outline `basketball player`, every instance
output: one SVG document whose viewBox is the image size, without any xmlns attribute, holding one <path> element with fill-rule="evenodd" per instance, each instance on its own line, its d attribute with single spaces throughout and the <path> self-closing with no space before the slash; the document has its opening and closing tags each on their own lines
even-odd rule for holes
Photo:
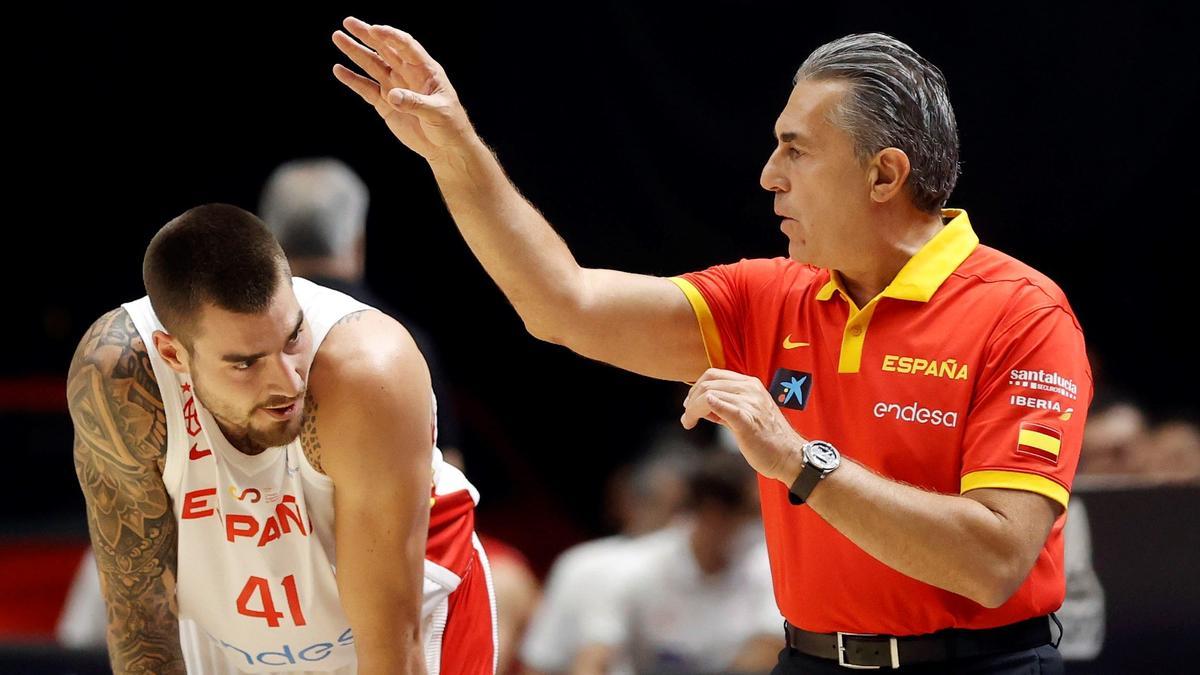
<svg viewBox="0 0 1200 675">
<path fill-rule="evenodd" d="M 284 253 L 259 218 L 231 205 L 206 205 L 189 210 L 159 229 L 145 253 L 143 276 L 148 295 L 101 316 L 81 342 L 71 365 L 67 392 L 76 434 L 74 455 L 108 612 L 107 641 L 115 673 L 339 672 L 344 673 L 493 673 L 495 666 L 494 612 L 487 561 L 473 530 L 477 493 L 460 472 L 441 461 L 428 370 L 408 333 L 397 322 L 350 297 L 291 275 Z"/>
</svg>

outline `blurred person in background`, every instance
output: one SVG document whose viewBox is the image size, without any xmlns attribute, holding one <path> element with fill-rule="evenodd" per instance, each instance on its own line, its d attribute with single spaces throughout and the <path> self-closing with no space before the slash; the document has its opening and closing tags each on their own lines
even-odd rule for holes
<svg viewBox="0 0 1200 675">
<path fill-rule="evenodd" d="M 618 572 L 628 562 L 627 549 L 631 542 L 657 538 L 665 527 L 680 515 L 687 499 L 687 478 L 699 449 L 676 434 L 663 434 L 652 445 L 646 457 L 626 469 L 617 470 L 610 484 L 609 506 L 612 519 L 617 523 L 619 534 L 579 544 L 561 553 L 549 571 L 542 600 L 535 612 L 520 648 L 520 656 L 527 675 L 569 672 L 582 645 L 581 625 L 601 603 L 606 590 L 603 581 Z"/>
<path fill-rule="evenodd" d="M 688 475 L 686 516 L 667 526 L 660 536 L 636 539 L 625 545 L 624 564 L 593 581 L 601 591 L 580 619 L 582 647 L 570 672 L 581 675 L 630 672 L 643 673 L 754 673 L 770 671 L 784 645 L 779 629 L 784 621 L 775 604 L 766 547 L 756 501 L 755 475 L 740 456 L 714 449 Z"/>
<path fill-rule="evenodd" d="M 294 275 L 346 294 L 393 317 L 407 328 L 427 362 L 438 404 L 439 444 L 447 459 L 461 468 L 456 458 L 461 452 L 460 429 L 448 382 L 442 371 L 437 349 L 424 330 L 377 295 L 366 283 L 366 229 L 369 207 L 369 190 L 360 176 L 343 161 L 329 157 L 293 159 L 278 166 L 267 179 L 260 198 L 259 214 L 283 247 Z"/>
<path fill-rule="evenodd" d="M 1096 386 L 1096 396 L 1084 431 L 1079 471 L 1082 486 L 1091 486 L 1200 484 L 1200 428 L 1184 414 L 1149 414 L 1137 401 L 1136 396 L 1113 385 L 1107 376 L 1104 359 L 1094 351 L 1089 351 L 1089 359 L 1093 364 Z"/>
<path fill-rule="evenodd" d="M 518 650 L 541 599 L 541 585 L 528 560 L 517 548 L 503 541 L 480 533 L 484 549 L 487 553 L 497 611 L 497 675 L 506 675 L 521 671 Z"/>
<path fill-rule="evenodd" d="M 1072 495 L 1064 528 L 1064 555 L 1066 594 L 1062 606 L 1056 613 L 1062 623 L 1062 636 L 1058 647 L 1065 661 L 1088 661 L 1096 659 L 1102 649 L 1105 637 L 1106 615 L 1105 593 L 1099 578 L 1094 569 L 1091 536 L 1091 526 L 1084 500 L 1077 495 Z"/>
<path fill-rule="evenodd" d="M 107 615 L 106 604 L 102 594 L 96 560 L 90 546 L 82 557 L 70 586 L 60 615 L 55 628 L 55 637 L 57 642 L 64 647 L 75 649 L 84 649 L 104 647 L 106 643 Z"/>
</svg>

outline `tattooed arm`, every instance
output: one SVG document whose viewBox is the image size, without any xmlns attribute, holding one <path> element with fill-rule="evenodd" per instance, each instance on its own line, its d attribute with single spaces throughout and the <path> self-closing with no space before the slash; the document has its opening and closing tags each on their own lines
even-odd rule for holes
<svg viewBox="0 0 1200 675">
<path fill-rule="evenodd" d="M 107 642 L 114 673 L 185 673 L 179 638 L 175 585 L 177 544 L 176 523 L 161 475 L 167 442 L 166 421 L 160 391 L 153 374 L 147 350 L 126 311 L 118 308 L 97 320 L 77 347 L 68 376 L 68 401 L 75 432 L 74 455 L 76 472 L 85 497 L 89 529 L 107 608 Z"/>
</svg>

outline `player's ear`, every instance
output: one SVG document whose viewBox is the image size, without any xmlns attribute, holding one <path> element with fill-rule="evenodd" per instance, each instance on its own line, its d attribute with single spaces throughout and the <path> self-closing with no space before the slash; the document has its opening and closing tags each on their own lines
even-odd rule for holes
<svg viewBox="0 0 1200 675">
<path fill-rule="evenodd" d="M 162 331 L 155 331 L 152 337 L 155 348 L 166 363 L 175 371 L 181 373 L 188 373 L 188 366 L 189 354 L 186 347 L 180 339 Z"/>
</svg>

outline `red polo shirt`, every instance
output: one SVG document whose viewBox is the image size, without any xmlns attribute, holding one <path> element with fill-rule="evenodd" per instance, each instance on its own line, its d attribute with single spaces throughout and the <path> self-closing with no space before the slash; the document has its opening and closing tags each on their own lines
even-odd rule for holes
<svg viewBox="0 0 1200 675">
<path fill-rule="evenodd" d="M 948 224 L 904 266 L 892 283 L 862 308 L 855 307 L 836 273 L 786 259 L 748 260 L 674 278 L 695 309 L 711 365 L 758 377 L 770 391 L 793 428 L 805 438 L 830 441 L 848 457 L 889 478 L 940 493 L 960 494 L 979 487 L 1030 490 L 1067 505 L 1093 385 L 1081 328 L 1062 291 L 1046 276 L 995 249 L 980 245 L 964 210 L 943 210 Z M 995 610 L 901 574 L 870 556 L 805 506 L 791 505 L 786 485 L 760 476 L 760 496 L 777 602 L 785 618 L 804 630 L 917 635 L 951 627 L 986 628 L 1046 614 L 1060 607 L 1064 594 L 1062 516 L 1058 519 L 1027 580 L 1007 603 Z"/>
</svg>

